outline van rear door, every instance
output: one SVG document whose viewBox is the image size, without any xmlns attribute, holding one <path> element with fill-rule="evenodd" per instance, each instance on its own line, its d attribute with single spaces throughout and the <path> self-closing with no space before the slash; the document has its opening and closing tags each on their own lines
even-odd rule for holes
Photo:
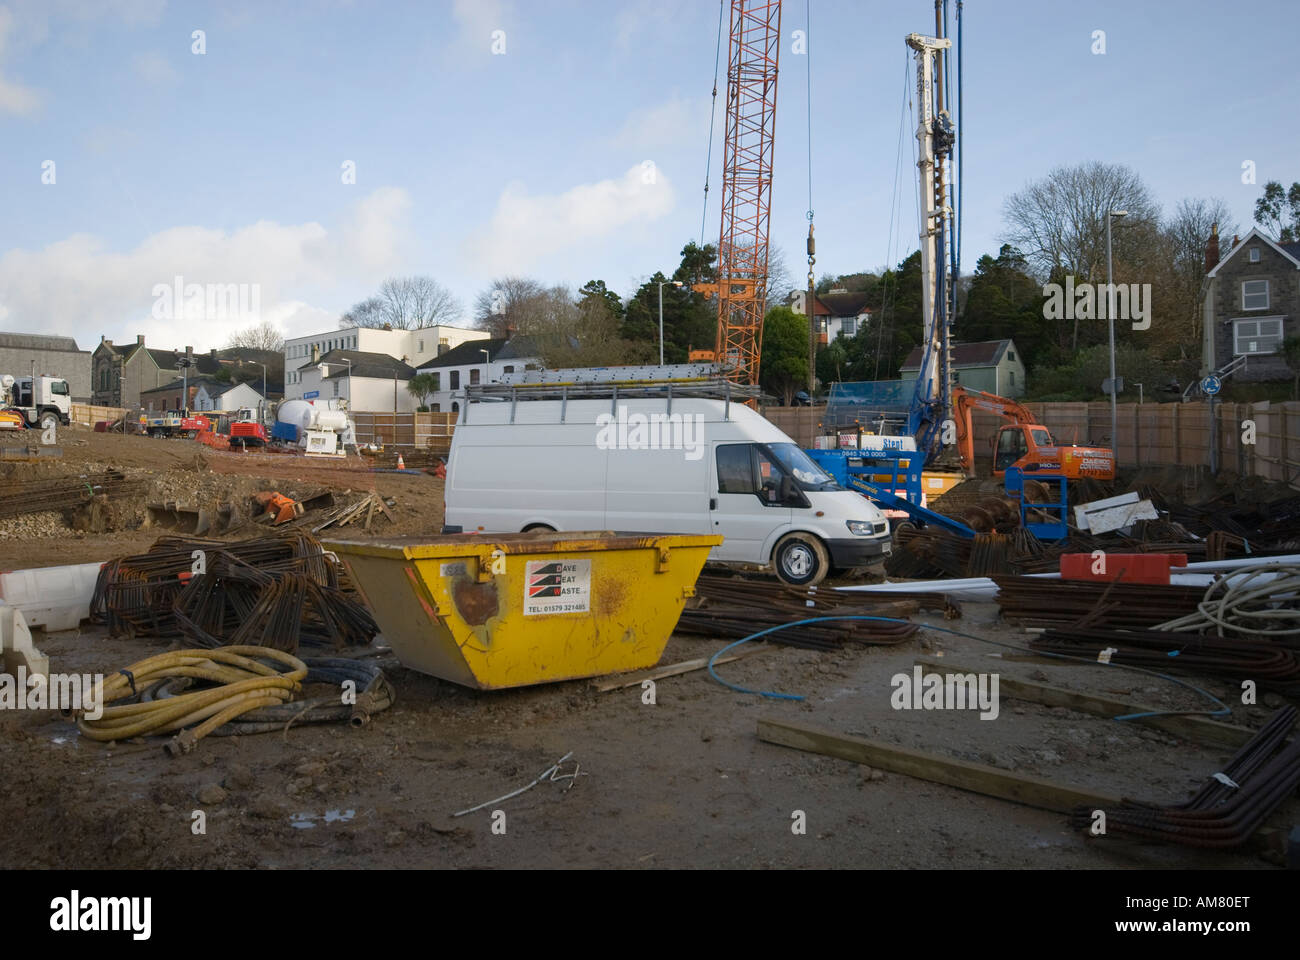
<svg viewBox="0 0 1300 960">
<path fill-rule="evenodd" d="M 789 529 L 792 521 L 792 510 L 781 498 L 782 481 L 785 476 L 783 469 L 755 443 L 719 443 L 714 446 L 712 461 L 712 485 L 709 504 L 710 508 L 711 532 L 723 535 L 725 540 L 711 555 L 714 559 L 765 564 L 770 559 L 763 554 L 763 547 L 776 529 Z"/>
</svg>

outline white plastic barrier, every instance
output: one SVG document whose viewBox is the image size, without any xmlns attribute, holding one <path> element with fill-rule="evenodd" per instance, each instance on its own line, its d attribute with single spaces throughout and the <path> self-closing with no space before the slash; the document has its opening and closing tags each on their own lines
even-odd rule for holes
<svg viewBox="0 0 1300 960">
<path fill-rule="evenodd" d="M 83 564 L 0 572 L 0 601 L 22 611 L 27 625 L 51 631 L 75 629 L 81 621 L 89 617 L 89 608 L 102 562 Z"/>
<path fill-rule="evenodd" d="M 0 601 L 0 659 L 6 674 L 17 675 L 20 666 L 25 668 L 29 676 L 37 674 L 48 677 L 49 658 L 42 654 L 33 644 L 30 631 L 21 611 Z"/>
</svg>

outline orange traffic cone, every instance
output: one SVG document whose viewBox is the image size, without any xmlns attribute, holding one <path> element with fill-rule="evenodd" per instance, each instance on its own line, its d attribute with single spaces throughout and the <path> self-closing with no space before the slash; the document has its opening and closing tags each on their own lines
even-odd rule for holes
<svg viewBox="0 0 1300 960">
<path fill-rule="evenodd" d="M 399 452 L 396 465 L 398 470 L 403 470 L 405 469 L 403 457 Z"/>
</svg>

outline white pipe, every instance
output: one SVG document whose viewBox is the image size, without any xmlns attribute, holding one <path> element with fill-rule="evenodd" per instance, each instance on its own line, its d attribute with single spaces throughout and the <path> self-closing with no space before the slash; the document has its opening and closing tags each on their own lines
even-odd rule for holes
<svg viewBox="0 0 1300 960">
<path fill-rule="evenodd" d="M 997 593 L 997 586 L 991 578 L 972 578 L 942 579 L 859 585 L 835 588 L 845 592 L 895 593 L 915 592 L 940 592 L 963 598 L 993 600 Z M 1228 560 L 1189 563 L 1185 568 L 1171 568 L 1175 570 L 1187 570 L 1186 574 L 1171 572 L 1171 585 L 1195 586 L 1207 586 L 1214 581 L 1216 573 L 1227 573 L 1240 568 L 1271 564 L 1300 565 L 1300 553 L 1273 557 L 1251 557 Z M 1028 575 L 1040 579 L 1060 579 L 1060 572 Z"/>
</svg>

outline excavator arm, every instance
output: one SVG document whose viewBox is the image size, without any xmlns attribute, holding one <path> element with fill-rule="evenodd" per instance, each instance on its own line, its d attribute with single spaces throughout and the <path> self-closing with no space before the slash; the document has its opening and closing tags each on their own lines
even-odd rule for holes
<svg viewBox="0 0 1300 960">
<path fill-rule="evenodd" d="M 986 392 L 955 387 L 952 393 L 953 414 L 956 425 L 958 454 L 962 470 L 969 477 L 975 477 L 975 463 L 973 437 L 972 411 L 977 409 L 996 414 L 1010 424 L 1033 424 L 1037 421 L 1027 408 L 1016 401 Z"/>
</svg>

